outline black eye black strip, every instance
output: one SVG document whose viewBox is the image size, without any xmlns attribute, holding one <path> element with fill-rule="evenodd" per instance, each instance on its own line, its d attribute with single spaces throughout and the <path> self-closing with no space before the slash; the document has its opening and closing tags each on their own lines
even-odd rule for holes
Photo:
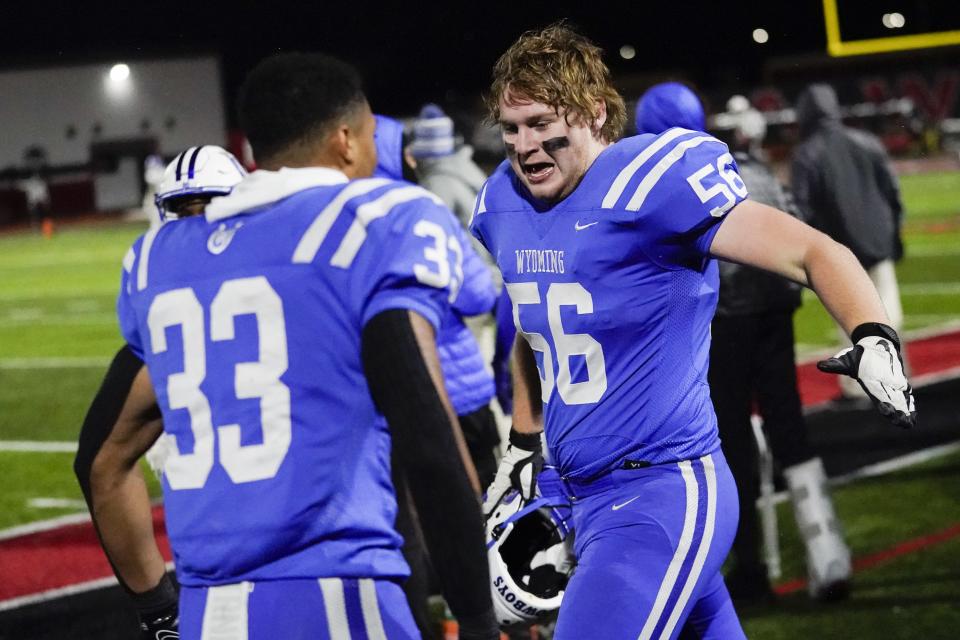
<svg viewBox="0 0 960 640">
<path fill-rule="evenodd" d="M 541 146 L 548 154 L 570 146 L 570 139 L 566 136 L 559 136 L 557 137 L 551 138 L 542 142 Z"/>
</svg>

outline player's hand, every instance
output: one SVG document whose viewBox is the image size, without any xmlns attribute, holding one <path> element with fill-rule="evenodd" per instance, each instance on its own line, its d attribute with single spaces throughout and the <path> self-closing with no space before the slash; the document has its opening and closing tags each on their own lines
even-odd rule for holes
<svg viewBox="0 0 960 640">
<path fill-rule="evenodd" d="M 138 613 L 141 632 L 141 637 L 145 640 L 179 640 L 179 622 L 178 605 L 175 603 L 165 610 L 148 614 Z"/>
<path fill-rule="evenodd" d="M 899 339 L 893 328 L 877 323 L 869 323 L 857 327 L 853 332 L 854 346 L 841 351 L 831 358 L 817 363 L 818 369 L 827 373 L 842 374 L 855 378 L 867 394 L 880 413 L 896 425 L 905 428 L 915 427 L 917 416 L 913 391 L 904 374 Z"/>
<path fill-rule="evenodd" d="M 132 595 L 137 611 L 142 640 L 179 640 L 179 629 L 178 590 L 170 576 L 165 574 L 156 587 L 144 593 L 136 593 Z"/>
<path fill-rule="evenodd" d="M 539 433 L 531 434 L 523 434 L 511 429 L 508 447 L 501 460 L 494 480 L 487 489 L 482 507 L 484 517 L 488 518 L 511 490 L 517 490 L 525 503 L 531 500 L 536 496 L 536 480 L 543 466 L 543 460 Z"/>
</svg>

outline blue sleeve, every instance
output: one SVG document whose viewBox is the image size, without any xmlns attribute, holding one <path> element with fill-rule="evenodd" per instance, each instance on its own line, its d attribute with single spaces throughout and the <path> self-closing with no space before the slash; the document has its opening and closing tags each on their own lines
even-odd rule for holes
<svg viewBox="0 0 960 640">
<path fill-rule="evenodd" d="M 654 179 L 638 212 L 637 222 L 645 240 L 648 255 L 662 266 L 669 268 L 699 267 L 709 254 L 709 249 L 723 219 L 729 211 L 748 196 L 746 187 L 738 172 L 737 166 L 726 145 L 710 136 L 703 135 L 683 141 L 657 163 L 664 171 Z"/>
<path fill-rule="evenodd" d="M 454 297 L 462 282 L 461 252 L 451 249 L 451 241 L 457 242 L 459 223 L 445 207 L 425 197 L 398 205 L 388 216 L 371 224 L 366 231 L 373 237 L 369 240 L 378 250 L 366 253 L 371 260 L 368 267 L 356 271 L 364 281 L 358 284 L 364 293 L 361 305 L 361 321 L 363 325 L 382 311 L 393 309 L 407 309 L 419 313 L 438 330 L 444 316 L 450 309 L 450 299 Z"/>
<path fill-rule="evenodd" d="M 462 316 L 471 316 L 490 312 L 496 300 L 496 292 L 490 269 L 473 248 L 472 243 L 461 228 L 457 229 L 459 242 L 463 253 L 463 284 L 453 303 L 454 310 Z"/>
<path fill-rule="evenodd" d="M 133 281 L 135 276 L 134 267 L 137 255 L 136 249 L 140 239 L 128 251 L 124 259 L 121 275 L 120 288 L 117 301 L 117 314 L 120 331 L 127 344 L 138 358 L 144 359 L 142 344 L 138 329 L 138 324 L 131 298 L 133 291 Z"/>
</svg>

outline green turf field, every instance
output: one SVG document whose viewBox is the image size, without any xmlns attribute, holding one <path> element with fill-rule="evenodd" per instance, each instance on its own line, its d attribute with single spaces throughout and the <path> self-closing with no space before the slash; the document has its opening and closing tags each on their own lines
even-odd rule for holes
<svg viewBox="0 0 960 640">
<path fill-rule="evenodd" d="M 905 257 L 897 266 L 906 330 L 913 330 L 960 320 L 960 173 L 951 172 L 903 176 L 901 182 L 905 211 L 904 235 Z M 804 290 L 804 303 L 795 316 L 796 338 L 800 354 L 834 344 L 837 338 L 835 325 L 812 292 Z"/>
<path fill-rule="evenodd" d="M 960 536 L 949 541 L 898 557 L 855 574 L 851 599 L 842 603 L 821 604 L 811 601 L 803 591 L 782 597 L 773 606 L 741 608 L 740 612 L 748 637 L 773 640 L 805 638 L 828 639 L 862 638 L 946 640 L 956 638 L 960 624 Z M 894 474 L 860 481 L 834 490 L 835 505 L 855 557 L 878 553 L 900 542 L 943 531 L 960 523 L 960 454 L 953 454 Z M 803 577 L 802 549 L 787 503 L 778 510 L 785 579 Z"/>
<path fill-rule="evenodd" d="M 111 356 L 121 344 L 113 312 L 121 259 L 132 240 L 145 229 L 142 225 L 118 223 L 63 227 L 49 240 L 29 233 L 0 235 L 0 441 L 75 442 L 84 413 Z M 954 638 L 960 628 L 960 539 L 896 560 L 859 575 L 853 600 L 831 607 L 811 605 L 804 594 L 784 597 L 779 607 L 744 611 L 747 632 L 754 638 Z M 897 266 L 908 330 L 960 321 L 960 172 L 903 177 L 903 192 L 908 214 L 905 237 L 907 257 Z M 837 505 L 856 555 L 871 553 L 915 536 L 933 533 L 960 521 L 960 456 L 951 456 L 893 476 L 858 483 L 837 491 Z M 0 480 L 6 489 L 0 496 L 0 529 L 75 512 L 76 508 L 43 508 L 30 505 L 31 498 L 81 499 L 71 472 L 72 454 L 0 451 Z M 800 351 L 828 348 L 835 341 L 834 326 L 816 300 L 809 296 L 795 318 Z M 780 510 L 785 579 L 802 576 L 802 557 L 788 511 Z"/>
<path fill-rule="evenodd" d="M 95 225 L 63 228 L 50 239 L 27 233 L 0 236 L 0 441 L 75 441 L 88 405 L 114 352 L 122 345 L 114 314 L 116 291 L 121 261 L 129 245 L 145 228 L 140 224 Z M 72 454 L 12 452 L 0 451 L 0 480 L 7 489 L 0 497 L 0 529 L 77 511 L 69 508 L 38 508 L 27 504 L 30 498 L 82 499 L 72 474 Z"/>
</svg>

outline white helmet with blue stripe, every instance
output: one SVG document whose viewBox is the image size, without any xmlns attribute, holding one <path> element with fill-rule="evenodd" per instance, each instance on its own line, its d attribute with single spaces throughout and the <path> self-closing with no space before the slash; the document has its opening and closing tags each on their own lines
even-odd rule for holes
<svg viewBox="0 0 960 640">
<path fill-rule="evenodd" d="M 508 494 L 486 521 L 486 535 L 492 599 L 499 624 L 503 627 L 521 623 L 528 624 L 553 614 L 559 609 L 566 586 L 575 564 L 572 548 L 572 510 L 555 470 L 548 467 L 538 477 L 539 497 L 525 505 L 519 493 Z"/>
<path fill-rule="evenodd" d="M 234 186 L 248 174 L 233 154 L 218 146 L 206 145 L 190 148 L 180 154 L 167 166 L 155 197 L 155 201 L 161 220 L 181 217 L 184 213 L 182 208 L 187 202 L 208 201 L 214 197 L 230 194 Z"/>
</svg>

